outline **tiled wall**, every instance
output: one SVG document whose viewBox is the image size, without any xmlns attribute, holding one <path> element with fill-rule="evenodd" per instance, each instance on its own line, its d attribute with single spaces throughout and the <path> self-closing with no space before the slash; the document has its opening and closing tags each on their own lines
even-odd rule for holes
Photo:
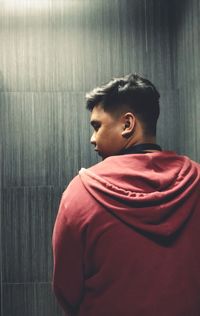
<svg viewBox="0 0 200 316">
<path fill-rule="evenodd" d="M 177 0 L 174 2 L 173 19 L 174 22 L 173 26 L 176 31 L 172 36 L 174 57 L 174 63 L 173 63 L 175 83 L 178 89 L 179 95 L 178 110 L 179 132 L 178 138 L 180 153 L 189 155 L 191 158 L 200 162 L 200 131 L 199 127 L 200 123 L 200 61 L 199 63 L 200 55 L 200 28 L 199 24 L 200 8 L 200 2 L 197 0 L 188 1 L 184 0 L 184 1 Z"/>
<path fill-rule="evenodd" d="M 152 80 L 161 92 L 161 114 L 158 126 L 158 139 L 163 148 L 199 154 L 197 147 L 197 122 L 200 116 L 196 103 L 198 96 L 197 83 L 195 97 L 192 102 L 192 112 L 188 106 L 189 96 L 193 90 L 188 88 L 190 80 L 185 83 L 183 71 L 190 68 L 185 63 L 186 54 L 193 54 L 192 50 L 185 42 L 188 30 L 195 19 L 197 1 L 192 1 L 194 19 L 187 22 L 187 13 L 182 6 L 182 15 L 176 14 L 183 24 L 171 23 L 171 13 L 173 9 L 166 0 L 135 0 L 131 1 L 83 0 L 70 1 L 62 0 L 25 0 L 0 0 L 0 100 L 1 158 L 1 210 L 0 214 L 1 226 L 0 252 L 1 276 L 1 316 L 60 316 L 62 312 L 56 303 L 51 290 L 52 259 L 51 246 L 51 238 L 53 226 L 62 191 L 81 167 L 87 167 L 99 161 L 89 142 L 91 131 L 89 124 L 89 114 L 85 109 L 84 96 L 86 91 L 115 77 L 132 72 L 138 72 Z M 185 136 L 190 142 L 188 146 L 184 147 Z M 196 71 L 198 53 L 197 49 L 194 69 Z M 184 111 L 179 112 L 182 106 L 181 97 L 184 101 Z M 176 84 L 177 75 L 181 84 Z M 183 46 L 188 52 L 182 53 Z M 188 135 L 187 131 L 187 126 L 191 127 Z M 177 13 L 180 2 L 177 1 Z M 176 36 L 179 38 L 176 46 Z"/>
</svg>

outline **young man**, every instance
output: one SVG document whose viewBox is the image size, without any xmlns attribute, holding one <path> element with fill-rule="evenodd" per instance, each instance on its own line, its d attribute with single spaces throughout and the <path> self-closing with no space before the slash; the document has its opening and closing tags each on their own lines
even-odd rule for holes
<svg viewBox="0 0 200 316">
<path fill-rule="evenodd" d="M 91 123 L 94 129 L 91 141 L 103 161 L 87 169 L 81 169 L 78 176 L 73 179 L 63 194 L 53 233 L 53 243 L 54 265 L 53 286 L 57 298 L 67 315 L 94 316 L 200 316 L 200 250 L 199 246 L 200 234 L 200 165 L 185 156 L 181 156 L 171 151 L 163 151 L 156 143 L 156 125 L 159 114 L 159 93 L 151 82 L 137 75 L 130 75 L 123 78 L 115 79 L 104 86 L 95 89 L 87 95 L 87 107 L 91 112 Z"/>
</svg>

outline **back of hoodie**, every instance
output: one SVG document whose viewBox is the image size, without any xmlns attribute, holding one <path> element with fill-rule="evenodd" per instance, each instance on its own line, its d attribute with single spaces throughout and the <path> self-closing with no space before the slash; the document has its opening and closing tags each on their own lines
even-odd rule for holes
<svg viewBox="0 0 200 316">
<path fill-rule="evenodd" d="M 54 261 L 54 277 L 53 281 L 54 289 L 58 299 L 65 311 L 73 315 L 88 316 L 200 316 L 200 310 L 200 166 L 185 156 L 180 156 L 173 152 L 160 152 L 141 154 L 132 154 L 110 157 L 98 164 L 88 169 L 81 169 L 78 176 L 74 178 L 63 195 L 55 225 L 53 237 Z"/>
</svg>

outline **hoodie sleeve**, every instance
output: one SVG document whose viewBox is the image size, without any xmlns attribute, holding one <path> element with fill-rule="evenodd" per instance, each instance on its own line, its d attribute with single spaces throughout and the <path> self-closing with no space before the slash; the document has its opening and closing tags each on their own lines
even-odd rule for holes
<svg viewBox="0 0 200 316">
<path fill-rule="evenodd" d="M 83 291 L 83 262 L 82 253 L 83 253 L 80 230 L 78 226 L 78 221 L 74 215 L 77 202 L 77 196 L 74 202 L 74 190 L 72 191 L 69 186 L 67 190 L 64 193 L 61 200 L 54 228 L 52 240 L 54 265 L 53 276 L 53 290 L 58 301 L 67 315 L 76 315 L 79 308 L 80 303 Z"/>
</svg>

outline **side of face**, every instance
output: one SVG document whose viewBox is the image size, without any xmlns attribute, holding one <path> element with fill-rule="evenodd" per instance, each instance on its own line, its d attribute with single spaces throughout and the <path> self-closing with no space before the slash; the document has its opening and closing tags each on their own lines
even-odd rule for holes
<svg viewBox="0 0 200 316">
<path fill-rule="evenodd" d="M 125 136 L 126 130 L 126 121 L 124 115 L 116 117 L 109 113 L 104 111 L 104 110 L 99 104 L 92 109 L 90 122 L 94 129 L 93 134 L 91 138 L 91 142 L 95 147 L 95 151 L 97 151 L 100 156 L 104 159 L 107 157 L 118 154 L 124 147 L 127 141 Z"/>
</svg>

